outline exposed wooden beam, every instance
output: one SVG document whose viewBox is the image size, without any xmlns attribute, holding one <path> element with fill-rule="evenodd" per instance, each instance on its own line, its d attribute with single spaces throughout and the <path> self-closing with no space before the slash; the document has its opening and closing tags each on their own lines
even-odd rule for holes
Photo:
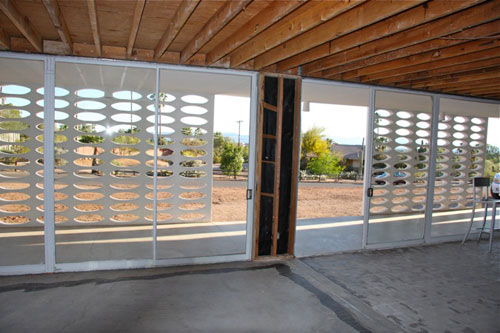
<svg viewBox="0 0 500 333">
<path fill-rule="evenodd" d="M 500 78 L 500 67 L 492 67 L 485 69 L 479 70 L 474 73 L 465 74 L 459 73 L 455 74 L 451 74 L 438 78 L 416 83 L 412 83 L 408 86 L 412 88 L 425 89 L 438 89 L 454 87 L 460 86 L 462 83 L 480 80 Z"/>
<path fill-rule="evenodd" d="M 493 93 L 489 94 L 482 94 L 479 96 L 486 98 L 492 99 L 496 99 L 500 100 L 500 93 Z"/>
<path fill-rule="evenodd" d="M 170 22 L 167 28 L 155 49 L 155 53 L 154 55 L 155 59 L 161 58 L 161 57 L 165 52 L 178 34 L 191 15 L 198 5 L 200 0 L 189 0 L 187 1 L 182 1 L 177 10 L 174 16 Z"/>
<path fill-rule="evenodd" d="M 238 1 L 227 1 L 209 20 L 201 30 L 188 44 L 181 53 L 181 63 L 185 63 L 207 43 L 249 4 L 253 0 L 240 0 Z"/>
<path fill-rule="evenodd" d="M 33 30 L 29 21 L 27 17 L 23 17 L 11 0 L 0 0 L 0 9 L 9 19 L 12 23 L 30 43 L 38 52 L 42 52 L 42 40 L 40 36 L 37 32 Z"/>
<path fill-rule="evenodd" d="M 337 53 L 343 50 L 358 46 L 364 43 L 411 27 L 432 16 L 433 11 L 428 11 L 427 7 L 431 7 L 431 3 L 411 9 L 420 3 L 415 1 L 391 2 L 372 1 L 364 4 L 354 10 L 344 14 L 336 20 L 329 22 L 294 39 L 256 58 L 256 67 L 278 62 L 289 57 L 308 50 L 329 41 L 329 54 Z M 437 2 L 436 18 L 450 12 L 450 6 L 441 5 L 441 2 Z M 481 0 L 468 0 L 472 2 Z"/>
<path fill-rule="evenodd" d="M 65 20 L 62 14 L 57 0 L 42 0 L 45 7 L 64 46 L 68 54 L 73 54 L 73 43 Z"/>
<path fill-rule="evenodd" d="M 402 48 L 394 51 L 384 53 L 367 58 L 347 63 L 324 70 L 321 72 L 323 76 L 328 77 L 337 75 L 346 72 L 375 65 L 386 62 L 391 62 L 401 58 L 434 50 L 435 51 L 447 47 L 463 43 L 484 36 L 491 36 L 500 33 L 500 21 L 495 21 L 484 24 L 449 35 L 444 38 L 438 38 Z M 312 73 L 308 73 L 310 76 Z"/>
<path fill-rule="evenodd" d="M 439 75 L 443 75 L 455 72 L 459 72 L 490 67 L 496 65 L 500 65 L 500 56 L 492 52 L 491 55 L 479 54 L 478 55 L 472 54 L 468 56 L 460 56 L 449 59 L 448 66 L 440 67 L 436 69 L 431 68 L 413 73 L 395 76 L 377 81 L 377 84 L 385 85 L 394 83 L 410 81 Z M 498 52 L 500 48 L 490 50 Z M 477 58 L 481 60 L 473 59 Z"/>
<path fill-rule="evenodd" d="M 484 0 L 468 0 L 464 1 L 458 1 L 454 2 L 454 6 L 450 6 L 446 1 L 440 1 L 426 2 L 416 7 L 412 8 L 393 16 L 354 32 L 343 36 L 332 36 L 332 41 L 328 43 L 329 47 L 328 53 L 318 54 L 318 50 L 313 49 L 308 52 L 307 50 L 301 50 L 306 52 L 290 59 L 282 61 L 278 66 L 279 70 L 283 70 L 297 66 L 298 62 L 305 63 L 315 60 L 319 57 L 323 57 L 329 54 L 334 54 L 381 38 L 392 34 L 397 33 L 450 14 L 478 3 Z M 378 4 L 385 7 L 385 3 Z"/>
<path fill-rule="evenodd" d="M 457 92 L 461 92 L 466 91 L 472 93 L 500 92 L 500 79 L 489 79 L 487 80 L 482 81 L 484 82 L 479 81 L 475 81 L 473 85 L 473 86 L 466 87 L 462 88 L 457 88 L 452 91 Z"/>
<path fill-rule="evenodd" d="M 500 79 L 486 79 L 488 80 L 479 81 L 475 81 L 473 85 L 457 88 L 448 91 L 452 91 L 455 93 L 464 93 L 462 92 L 473 93 L 500 92 Z"/>
<path fill-rule="evenodd" d="M 291 14 L 291 17 L 285 17 L 277 23 L 268 28 L 267 30 L 242 45 L 231 54 L 231 67 L 236 67 L 277 46 L 325 22 L 364 2 L 366 0 L 349 2 L 343 1 L 329 1 L 311 2 L 308 8 L 295 15 Z"/>
<path fill-rule="evenodd" d="M 99 22 L 98 21 L 95 3 L 95 0 L 87 0 L 88 10 L 91 28 L 97 56 L 100 57 L 102 56 L 102 50 L 100 36 Z"/>
<path fill-rule="evenodd" d="M 451 47 L 448 49 L 457 49 L 449 52 L 447 57 L 444 49 L 440 51 L 445 55 L 442 59 L 437 53 L 434 59 L 432 57 L 427 57 L 427 54 L 417 55 L 411 57 L 396 60 L 394 66 L 385 71 L 367 75 L 361 76 L 361 81 L 366 82 L 375 82 L 379 83 L 381 79 L 429 70 L 466 63 L 487 59 L 494 57 L 498 57 L 498 51 L 500 44 L 500 38 L 497 40 L 491 40 L 487 42 L 476 41 Z M 422 61 L 418 58 L 425 58 L 427 62 Z M 412 65 L 412 60 L 415 60 L 416 65 Z M 387 79 L 384 83 L 389 83 Z"/>
<path fill-rule="evenodd" d="M 405 68 L 402 72 L 398 69 L 407 66 L 418 68 L 422 68 L 426 69 L 425 63 L 433 61 L 432 62 L 436 63 L 441 60 L 461 55 L 464 56 L 471 53 L 494 48 L 500 46 L 500 35 L 497 39 L 479 40 L 460 44 L 438 50 L 434 50 L 387 62 L 347 72 L 342 74 L 342 78 L 347 79 L 358 77 L 362 77 L 364 80 L 369 81 L 385 77 L 394 76 L 391 74 L 400 75 L 404 73 L 408 73 Z M 496 51 L 492 50 L 489 52 L 493 53 Z M 416 66 L 420 64 L 420 67 Z"/>
<path fill-rule="evenodd" d="M 10 49 L 10 38 L 6 32 L 2 29 L 0 27 L 0 48 L 3 49 Z"/>
<path fill-rule="evenodd" d="M 303 4 L 303 0 L 299 1 L 275 1 L 266 7 L 232 35 L 223 41 L 207 54 L 207 65 L 211 65 L 241 45 L 260 33 Z"/>
<path fill-rule="evenodd" d="M 396 50 L 433 39 L 449 35 L 463 30 L 465 27 L 477 25 L 498 19 L 498 11 L 500 11 L 500 1 L 491 1 L 456 13 L 431 22 L 426 23 L 411 29 L 373 41 L 367 43 L 355 48 L 331 55 L 319 60 L 306 65 L 302 68 L 305 74 L 315 72 L 376 55 Z"/>
<path fill-rule="evenodd" d="M 132 53 L 133 47 L 134 46 L 138 31 L 142 17 L 143 12 L 145 4 L 145 0 L 136 0 L 136 5 L 133 18 L 128 41 L 127 52 L 127 57 L 130 57 Z"/>
<path fill-rule="evenodd" d="M 438 85 L 443 84 L 448 88 L 456 86 L 460 88 L 465 86 L 459 81 L 453 81 L 459 78 L 472 77 L 475 81 L 477 75 L 494 72 L 498 69 L 500 65 L 496 63 L 496 65 L 478 69 L 473 69 L 466 71 L 457 72 L 453 72 L 446 74 L 410 81 L 400 83 L 396 83 L 397 86 L 412 87 L 420 87 Z"/>
</svg>

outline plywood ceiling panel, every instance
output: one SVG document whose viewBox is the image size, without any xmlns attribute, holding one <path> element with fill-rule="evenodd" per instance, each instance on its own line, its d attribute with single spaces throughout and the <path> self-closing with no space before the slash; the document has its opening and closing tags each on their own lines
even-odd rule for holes
<svg viewBox="0 0 500 333">
<path fill-rule="evenodd" d="M 86 1 L 70 0 L 58 0 L 59 5 L 62 13 L 68 25 L 69 30 L 74 43 L 78 43 L 93 44 L 93 39 L 90 24 L 87 5 Z"/>
<path fill-rule="evenodd" d="M 196 9 L 193 13 L 188 21 L 177 37 L 173 42 L 167 51 L 179 52 L 183 50 L 186 46 L 201 30 L 205 25 L 212 17 L 225 3 L 225 1 L 209 1 L 205 0 L 200 2 Z"/>
<path fill-rule="evenodd" d="M 28 18 L 31 26 L 36 31 L 46 39 L 51 40 L 58 40 L 59 37 L 45 8 L 41 1 L 28 1 L 24 0 L 22 1 L 15 1 L 15 5 L 19 12 L 24 16 Z"/>
<path fill-rule="evenodd" d="M 207 53 L 222 42 L 229 37 L 238 30 L 242 26 L 256 15 L 267 7 L 273 1 L 255 1 L 251 3 L 225 27 L 209 42 L 198 52 L 203 53 Z"/>
<path fill-rule="evenodd" d="M 172 20 L 181 1 L 171 0 L 173 1 L 148 1 L 146 2 L 136 40 L 135 47 L 141 49 L 147 49 L 154 50 L 168 26 L 169 22 Z"/>
</svg>

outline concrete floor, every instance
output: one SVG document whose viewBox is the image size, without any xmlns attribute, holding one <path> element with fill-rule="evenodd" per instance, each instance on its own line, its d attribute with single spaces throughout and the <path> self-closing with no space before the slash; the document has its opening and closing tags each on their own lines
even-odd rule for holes
<svg viewBox="0 0 500 333">
<path fill-rule="evenodd" d="M 74 263 L 91 261 L 152 259 L 152 225 L 129 226 L 115 225 L 102 227 L 84 225 L 76 227 L 56 227 L 56 263 Z M 215 256 L 244 253 L 246 248 L 246 222 L 235 222 L 168 224 L 158 226 L 158 242 L 157 253 L 159 259 L 170 259 Z M 363 220 L 362 216 L 304 219 L 297 220 L 297 229 L 295 247 L 295 256 L 304 257 L 360 250 L 362 246 Z M 5 266 L 40 264 L 44 263 L 44 240 L 42 228 L 12 227 L 1 227 L 0 232 L 0 253 L 10 253 L 0 257 L 0 267 Z M 416 219 L 412 216 L 380 217 L 371 219 L 368 228 L 368 244 L 375 245 L 389 241 L 416 240 L 423 238 L 424 226 L 422 218 L 417 215 Z M 464 235 L 469 224 L 470 212 L 462 211 L 455 211 L 436 214 L 431 229 L 433 237 L 448 236 L 456 236 L 458 240 Z M 480 213 L 476 219 L 476 228 L 481 224 Z"/>
<path fill-rule="evenodd" d="M 34 331 L 39 332 L 194 332 L 474 332 L 500 332 L 500 244 L 497 239 L 493 253 L 487 253 L 487 243 L 468 242 L 464 247 L 454 243 L 412 248 L 342 254 L 310 258 L 140 270 L 88 272 L 9 277 L 0 277 L 0 332 Z"/>
</svg>

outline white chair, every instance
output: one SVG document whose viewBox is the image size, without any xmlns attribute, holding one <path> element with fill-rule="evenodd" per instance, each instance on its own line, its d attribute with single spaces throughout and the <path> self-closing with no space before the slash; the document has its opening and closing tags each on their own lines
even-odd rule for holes
<svg viewBox="0 0 500 333">
<path fill-rule="evenodd" d="M 473 180 L 473 201 L 472 214 L 470 224 L 462 242 L 462 246 L 464 244 L 468 237 L 472 227 L 474 221 L 476 205 L 479 204 L 484 204 L 484 210 L 483 223 L 479 233 L 478 242 L 480 241 L 483 233 L 489 233 L 489 252 L 493 251 L 492 250 L 493 239 L 495 228 L 496 210 L 499 205 L 500 207 L 500 199 L 495 199 L 489 196 L 490 179 L 486 177 L 474 177 Z M 485 230 L 486 225 L 488 208 L 490 205 L 492 208 L 492 212 L 490 228 L 489 230 Z"/>
</svg>

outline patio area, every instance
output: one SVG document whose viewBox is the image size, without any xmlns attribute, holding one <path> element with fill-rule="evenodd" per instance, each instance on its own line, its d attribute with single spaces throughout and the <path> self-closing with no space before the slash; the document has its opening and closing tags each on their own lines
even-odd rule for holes
<svg viewBox="0 0 500 333">
<path fill-rule="evenodd" d="M 492 253 L 487 253 L 487 243 L 468 242 L 465 246 L 455 243 L 295 259 L 136 270 L 88 272 L 4 277 L 0 278 L 0 302 L 6 305 L 0 315 L 0 330 L 12 332 L 22 331 L 53 332 L 61 331 L 82 332 L 126 331 L 171 332 L 203 331 L 210 332 L 274 331 L 279 332 L 497 332 L 500 328 L 498 313 L 500 305 L 500 245 L 497 239 Z"/>
</svg>

